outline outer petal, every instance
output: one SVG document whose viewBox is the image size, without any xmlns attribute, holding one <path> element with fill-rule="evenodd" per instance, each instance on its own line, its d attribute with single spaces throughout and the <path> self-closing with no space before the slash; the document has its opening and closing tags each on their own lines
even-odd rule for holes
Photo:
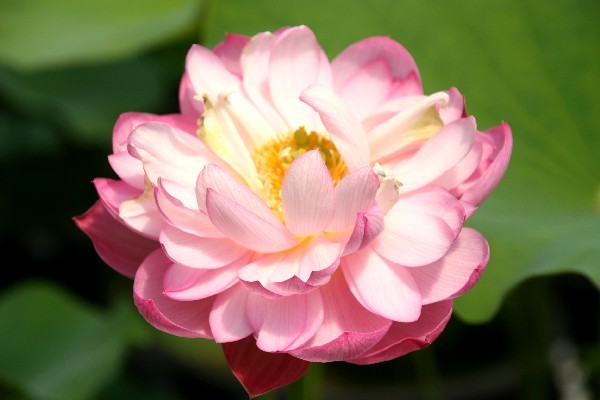
<svg viewBox="0 0 600 400">
<path fill-rule="evenodd" d="M 450 319 L 452 311 L 452 300 L 445 301 L 424 306 L 419 320 L 411 323 L 393 323 L 388 332 L 380 342 L 358 358 L 347 361 L 355 364 L 368 365 L 391 360 L 416 350 L 422 349 L 430 345 L 441 333 Z"/>
<path fill-rule="evenodd" d="M 373 205 L 376 194 L 380 184 L 379 179 L 371 167 L 367 166 L 356 170 L 344 177 L 334 189 L 335 199 L 335 216 L 327 228 L 327 231 L 338 231 L 348 227 L 356 220 L 357 213 L 365 211 Z"/>
<path fill-rule="evenodd" d="M 158 242 L 146 238 L 132 231 L 114 218 L 106 209 L 99 200 L 84 214 L 73 219 L 76 224 L 92 241 L 97 252 L 104 262 L 121 274 L 133 279 L 139 266 L 147 255 L 159 247 Z"/>
<path fill-rule="evenodd" d="M 510 126 L 505 123 L 501 125 L 484 132 L 491 136 L 496 146 L 496 150 L 493 157 L 493 161 L 486 170 L 482 172 L 480 176 L 475 180 L 467 191 L 462 195 L 461 200 L 466 201 L 477 206 L 487 197 L 496 186 L 506 170 L 511 154 L 513 141 Z"/>
<path fill-rule="evenodd" d="M 190 117 L 197 118 L 204 113 L 204 107 L 202 101 L 198 99 L 188 73 L 184 72 L 180 83 L 179 90 L 179 104 L 182 114 Z"/>
<path fill-rule="evenodd" d="M 119 204 L 119 217 L 130 227 L 143 235 L 153 239 L 158 239 L 160 232 L 166 225 L 158 210 L 153 193 L 152 187 L 147 187 L 145 191 L 137 197 Z"/>
<path fill-rule="evenodd" d="M 271 253 L 289 249 L 298 243 L 296 239 L 280 224 L 276 225 L 262 218 L 247 208 L 208 188 L 206 200 L 207 210 L 209 217 L 214 225 L 224 234 L 241 245 L 247 248 L 258 252 Z"/>
<path fill-rule="evenodd" d="M 226 238 L 211 238 L 201 237 L 186 233 L 175 228 L 168 226 L 161 231 L 160 237 L 160 241 L 166 254 L 174 261 L 192 268 L 209 269 L 220 268 L 230 264 L 248 253 L 247 249 Z"/>
<path fill-rule="evenodd" d="M 363 167 L 369 164 L 369 144 L 367 140 L 366 133 L 358 119 L 354 116 L 352 112 L 335 93 L 334 91 L 322 85 L 313 85 L 302 92 L 300 99 L 314 109 L 319 115 L 323 124 L 328 132 L 350 171 Z"/>
<path fill-rule="evenodd" d="M 250 39 L 250 37 L 243 35 L 227 33 L 224 41 L 215 46 L 213 51 L 221 60 L 226 69 L 240 78 L 242 73 L 240 62 L 240 56 L 242 51 Z"/>
<path fill-rule="evenodd" d="M 410 322 L 418 320 L 421 310 L 421 296 L 417 285 L 407 268 L 393 264 L 379 256 L 368 248 L 344 257 L 341 264 L 344 275 L 352 293 L 361 304 L 368 310 L 387 319 L 400 322 Z"/>
<path fill-rule="evenodd" d="M 119 205 L 124 202 L 135 198 L 141 195 L 143 191 L 129 185 L 125 182 L 104 178 L 96 178 L 92 181 L 98 194 L 98 195 L 108 210 L 113 216 L 118 217 Z"/>
<path fill-rule="evenodd" d="M 216 342 L 221 343 L 232 342 L 240 340 L 253 333 L 246 314 L 247 303 L 249 292 L 241 285 L 236 285 L 217 295 L 209 319 L 213 335 Z"/>
<path fill-rule="evenodd" d="M 375 61 L 382 60 L 386 63 L 392 76 L 400 82 L 410 78 L 415 78 L 420 85 L 411 86 L 411 91 L 399 92 L 395 95 L 404 96 L 418 94 L 422 94 L 419 75 L 417 67 L 411 55 L 398 43 L 387 37 L 372 37 L 353 44 L 343 51 L 332 63 L 335 91 L 340 93 L 356 74 L 360 72 L 364 67 Z"/>
<path fill-rule="evenodd" d="M 434 136 L 426 142 L 412 157 L 397 164 L 392 169 L 403 184 L 403 192 L 417 189 L 431 182 L 456 165 L 466 156 L 472 147 L 475 130 L 475 118 L 469 117 L 457 121 L 445 126 Z"/>
<path fill-rule="evenodd" d="M 287 29 L 278 36 L 275 42 L 271 53 L 269 73 L 269 85 L 271 97 L 273 103 L 291 127 L 297 128 L 303 126 L 309 131 L 321 131 L 316 113 L 299 99 L 301 92 L 310 85 L 318 83 L 331 86 L 331 72 L 329 63 L 326 56 L 320 47 L 312 31 L 304 25 Z"/>
<path fill-rule="evenodd" d="M 381 340 L 389 328 L 391 322 L 368 311 L 359 304 L 350 291 L 341 273 L 335 273 L 331 281 L 320 289 L 323 298 L 324 316 L 323 323 L 314 337 L 301 348 L 290 353 L 295 356 L 308 361 L 319 362 L 342 361 L 358 357 Z"/>
<path fill-rule="evenodd" d="M 162 250 L 156 250 L 145 259 L 135 275 L 134 288 L 134 301 L 143 317 L 156 328 L 171 334 L 184 337 L 190 337 L 212 338 L 208 319 L 214 298 L 210 298 L 197 301 L 184 302 L 174 301 L 164 296 L 162 283 L 164 272 L 173 263 L 163 254 Z"/>
<path fill-rule="evenodd" d="M 489 259 L 489 247 L 484 237 L 475 230 L 468 228 L 464 228 L 459 235 L 446 255 L 439 260 L 429 265 L 410 269 L 423 297 L 423 304 L 428 304 L 455 297 L 472 287 L 477 281 Z"/>
<path fill-rule="evenodd" d="M 236 342 L 223 344 L 223 348 L 225 356 L 234 374 L 247 391 L 251 398 L 261 395 L 279 387 L 287 385 L 302 377 L 310 365 L 310 363 L 282 353 L 267 353 L 262 351 L 257 348 L 252 337 L 247 338 Z"/>
<path fill-rule="evenodd" d="M 461 230 L 465 215 L 463 207 L 457 199 L 442 189 L 434 189 L 402 197 L 398 201 L 389 211 L 385 218 L 385 228 L 371 245 L 374 250 L 384 257 L 393 262 L 404 266 L 415 267 L 429 264 L 439 259 L 446 254 L 452 243 Z"/>
<path fill-rule="evenodd" d="M 283 180 L 281 191 L 282 202 L 286 225 L 291 232 L 299 236 L 303 236 L 320 233 L 330 222 L 334 216 L 334 188 L 331 176 L 318 151 L 312 150 L 298 157 L 290 166 Z"/>
<path fill-rule="evenodd" d="M 285 351 L 296 349 L 308 341 L 317 331 L 323 320 L 323 308 L 321 295 L 317 290 L 300 296 L 291 296 L 274 299 L 268 299 L 258 294 L 253 293 L 249 295 L 246 312 L 249 322 L 253 329 L 257 339 L 256 345 L 259 349 L 270 352 Z"/>
</svg>

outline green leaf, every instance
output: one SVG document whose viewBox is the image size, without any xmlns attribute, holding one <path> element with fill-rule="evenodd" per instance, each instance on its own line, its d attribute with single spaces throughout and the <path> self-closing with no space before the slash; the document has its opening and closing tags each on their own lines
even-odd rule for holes
<svg viewBox="0 0 600 400">
<path fill-rule="evenodd" d="M 595 0 L 557 1 L 550 3 L 540 0 L 502 0 L 487 2 L 472 0 L 460 2 L 407 0 L 400 2 L 392 0 L 356 1 L 337 0 L 325 2 L 310 0 L 301 2 L 257 0 L 245 5 L 233 0 L 221 0 L 211 11 L 205 34 L 207 45 L 212 46 L 222 39 L 226 31 L 253 35 L 259 31 L 279 29 L 284 26 L 304 24 L 312 28 L 331 58 L 352 43 L 368 36 L 381 35 L 390 36 L 404 45 L 411 53 L 419 66 L 426 92 L 430 93 L 455 86 L 465 95 L 468 111 L 477 118 L 479 129 L 484 130 L 505 120 L 511 125 L 514 136 L 513 156 L 506 175 L 498 188 L 468 223 L 482 232 L 488 238 L 491 249 L 491 260 L 479 283 L 456 302 L 456 313 L 468 322 L 484 322 L 492 317 L 509 291 L 525 279 L 544 274 L 571 273 L 584 274 L 600 289 L 600 136 L 598 132 L 598 111 L 600 107 L 600 53 L 597 49 L 600 42 L 600 8 Z"/>
<path fill-rule="evenodd" d="M 203 2 L 198 0 L 91 0 L 87 1 L 71 0 L 3 0 L 0 4 L 0 63 L 21 69 L 36 69 L 117 59 L 130 56 L 154 46 L 168 42 L 195 29 Z"/>
<path fill-rule="evenodd" d="M 114 313 L 106 315 L 80 302 L 59 288 L 46 283 L 31 282 L 7 291 L 0 299 L 0 378 L 32 399 L 87 399 L 114 377 L 125 354 L 126 344 L 135 339 L 139 340 L 138 322 L 131 308 L 118 307 Z"/>
</svg>

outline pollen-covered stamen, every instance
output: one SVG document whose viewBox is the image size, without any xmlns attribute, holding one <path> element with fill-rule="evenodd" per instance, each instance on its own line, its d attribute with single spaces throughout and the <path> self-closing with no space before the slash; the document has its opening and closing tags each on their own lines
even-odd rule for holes
<svg viewBox="0 0 600 400">
<path fill-rule="evenodd" d="M 259 177 L 263 184 L 263 198 L 276 215 L 283 219 L 283 211 L 281 199 L 281 188 L 283 179 L 289 167 L 297 157 L 311 150 L 319 150 L 322 158 L 331 175 L 334 186 L 349 172 L 337 149 L 326 133 L 308 132 L 302 127 L 291 133 L 277 136 L 266 143 L 252 150 L 252 156 Z"/>
</svg>

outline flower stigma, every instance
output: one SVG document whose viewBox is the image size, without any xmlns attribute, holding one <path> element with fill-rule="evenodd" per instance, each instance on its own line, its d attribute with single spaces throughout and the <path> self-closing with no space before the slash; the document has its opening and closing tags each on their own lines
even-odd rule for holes
<svg viewBox="0 0 600 400">
<path fill-rule="evenodd" d="M 287 134 L 279 135 L 254 149 L 251 154 L 259 177 L 263 184 L 263 198 L 267 204 L 279 218 L 283 220 L 283 211 L 281 193 L 282 181 L 289 167 L 296 158 L 310 150 L 318 150 L 331 176 L 335 186 L 349 171 L 335 145 L 328 137 L 328 133 L 307 132 L 303 126 L 295 131 Z"/>
</svg>

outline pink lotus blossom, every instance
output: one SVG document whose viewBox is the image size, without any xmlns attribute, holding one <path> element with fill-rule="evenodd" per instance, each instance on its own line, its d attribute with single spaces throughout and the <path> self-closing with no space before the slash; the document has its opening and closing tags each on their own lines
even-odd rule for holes
<svg viewBox="0 0 600 400">
<path fill-rule="evenodd" d="M 417 66 L 404 47 L 387 37 L 374 37 L 355 43 L 330 62 L 310 29 L 301 26 L 250 36 L 230 35 L 212 51 L 196 44 L 189 51 L 179 93 L 181 113 L 163 116 L 135 113 L 124 113 L 115 124 L 110 163 L 120 180 L 98 178 L 94 181 L 100 200 L 75 222 L 90 237 L 103 260 L 120 273 L 133 279 L 134 301 L 143 317 L 156 328 L 178 336 L 211 339 L 222 344 L 227 362 L 252 397 L 299 379 L 312 362 L 344 361 L 357 364 L 370 364 L 390 360 L 427 346 L 438 337 L 451 316 L 453 300 L 476 283 L 490 257 L 487 242 L 479 232 L 462 225 L 494 188 L 506 169 L 512 146 L 511 128 L 505 123 L 483 132 L 477 130 L 475 119 L 466 114 L 462 95 L 454 88 L 424 96 Z"/>
</svg>

